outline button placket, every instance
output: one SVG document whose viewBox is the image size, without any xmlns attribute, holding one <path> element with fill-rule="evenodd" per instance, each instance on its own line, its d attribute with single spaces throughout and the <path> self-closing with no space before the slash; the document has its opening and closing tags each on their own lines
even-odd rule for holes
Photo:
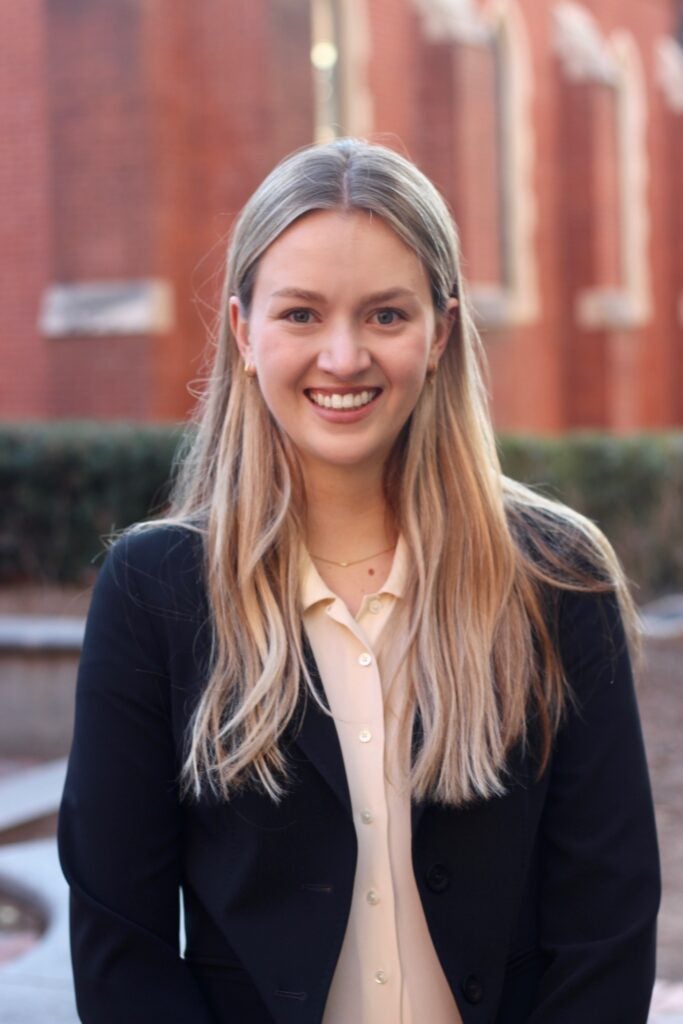
<svg viewBox="0 0 683 1024">
<path fill-rule="evenodd" d="M 333 651 L 332 644 L 326 644 L 322 656 L 334 684 L 330 700 L 340 736 L 345 763 L 348 755 L 349 786 L 355 812 L 354 823 L 358 832 L 358 858 L 353 911 L 362 930 L 363 964 L 358 964 L 364 995 L 380 1019 L 400 1020 L 401 975 L 400 956 L 397 944 L 395 896 L 388 840 L 388 814 L 385 769 L 386 719 L 380 666 L 375 651 L 385 617 L 391 606 L 390 597 L 367 596 L 357 617 L 330 607 L 324 624 L 334 630 L 334 622 L 349 633 L 343 649 L 343 666 Z"/>
</svg>

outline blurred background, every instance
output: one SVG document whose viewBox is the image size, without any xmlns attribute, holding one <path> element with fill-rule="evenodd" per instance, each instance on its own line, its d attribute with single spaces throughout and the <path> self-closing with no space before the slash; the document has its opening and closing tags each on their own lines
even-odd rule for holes
<svg viewBox="0 0 683 1024">
<path fill-rule="evenodd" d="M 206 350 L 218 309 L 226 243 L 236 212 L 275 162 L 298 147 L 348 133 L 381 142 L 412 158 L 445 194 L 460 228 L 466 277 L 489 360 L 491 401 L 504 470 L 582 509 L 605 529 L 625 563 L 644 613 L 646 658 L 641 674 L 641 704 L 657 804 L 666 885 L 655 1009 L 663 1021 L 683 1020 L 683 767 L 678 752 L 683 716 L 683 0 L 55 0 L 1 0 L 0 73 L 0 729 L 0 1023 L 11 1024 L 32 1004 L 39 1020 L 73 1022 L 64 938 L 65 906 L 54 855 L 54 818 L 70 736 L 75 668 L 90 591 L 107 533 L 163 507 L 173 453 L 206 371 Z"/>
<path fill-rule="evenodd" d="M 2 128 L 0 240 L 5 259 L 0 286 L 2 372 L 0 403 L 3 418 L 177 420 L 191 407 L 186 383 L 197 374 L 206 333 L 203 313 L 214 308 L 224 240 L 236 211 L 275 162 L 297 147 L 339 134 L 369 136 L 405 152 L 432 178 L 450 202 L 461 230 L 467 277 L 488 345 L 494 417 L 501 430 L 556 432 L 588 427 L 626 431 L 669 428 L 683 423 L 683 208 L 680 197 L 683 144 L 683 8 L 679 0 L 595 0 L 585 5 L 554 0 L 113 0 L 4 0 L 0 79 Z"/>
</svg>

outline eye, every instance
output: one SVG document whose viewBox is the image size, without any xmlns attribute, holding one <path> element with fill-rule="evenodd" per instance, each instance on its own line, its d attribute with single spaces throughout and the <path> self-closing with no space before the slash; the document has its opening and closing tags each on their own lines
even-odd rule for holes
<svg viewBox="0 0 683 1024">
<path fill-rule="evenodd" d="M 406 319 L 406 315 L 399 310 L 394 308 L 383 308 L 374 312 L 373 316 L 377 324 L 381 326 L 394 326 L 400 321 Z"/>
<path fill-rule="evenodd" d="M 283 319 L 295 324 L 306 325 L 312 323 L 314 318 L 313 310 L 302 308 L 290 309 L 283 314 Z"/>
</svg>

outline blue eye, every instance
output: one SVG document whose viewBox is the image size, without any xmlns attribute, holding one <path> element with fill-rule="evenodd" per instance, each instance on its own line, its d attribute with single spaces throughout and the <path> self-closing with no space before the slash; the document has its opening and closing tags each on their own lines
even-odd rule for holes
<svg viewBox="0 0 683 1024">
<path fill-rule="evenodd" d="M 396 324 L 398 320 L 405 319 L 405 318 L 400 311 L 392 308 L 385 308 L 377 311 L 374 315 L 378 324 L 382 326 L 392 326 Z"/>
<path fill-rule="evenodd" d="M 313 315 L 312 311 L 306 309 L 300 308 L 291 310 L 284 314 L 285 319 L 297 324 L 305 325 L 311 323 Z"/>
</svg>

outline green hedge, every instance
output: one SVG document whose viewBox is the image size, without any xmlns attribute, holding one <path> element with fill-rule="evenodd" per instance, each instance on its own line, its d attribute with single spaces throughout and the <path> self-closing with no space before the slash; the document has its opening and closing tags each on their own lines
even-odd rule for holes
<svg viewBox="0 0 683 1024">
<path fill-rule="evenodd" d="M 501 439 L 501 455 L 505 472 L 553 498 L 559 499 L 582 512 L 599 525 L 613 544 L 636 588 L 636 599 L 642 601 L 656 594 L 683 588 L 683 434 L 645 434 L 626 437 L 580 432 L 553 439 L 513 436 Z"/>
<path fill-rule="evenodd" d="M 78 422 L 0 426 L 0 581 L 5 583 L 22 580 L 86 581 L 95 574 L 107 534 L 164 508 L 171 463 L 181 435 L 181 427 Z M 510 436 L 499 439 L 504 471 L 577 508 L 596 521 L 612 540 L 642 598 L 683 586 L 683 434 L 645 435 L 623 438 L 599 434 L 579 433 L 557 438 Z"/>
<path fill-rule="evenodd" d="M 61 422 L 45 424 L 12 424 L 0 426 L 0 581 L 87 581 L 94 576 L 103 553 L 103 538 L 164 506 L 171 462 L 181 434 L 180 427 L 84 422 Z"/>
</svg>

